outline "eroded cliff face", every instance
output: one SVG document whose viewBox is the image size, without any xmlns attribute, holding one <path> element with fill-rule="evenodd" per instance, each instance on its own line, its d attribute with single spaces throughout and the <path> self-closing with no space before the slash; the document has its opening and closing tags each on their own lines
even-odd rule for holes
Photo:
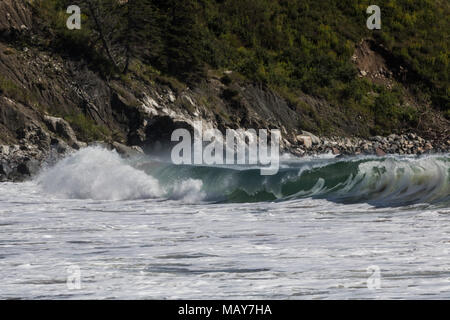
<svg viewBox="0 0 450 320">
<path fill-rule="evenodd" d="M 32 1 L 18 0 L 1 0 L 0 8 L 0 180 L 20 180 L 36 171 L 42 161 L 51 161 L 72 150 L 81 148 L 89 142 L 100 140 L 124 152 L 131 150 L 154 150 L 169 142 L 172 131 L 177 128 L 192 129 L 193 121 L 202 120 L 206 128 L 217 128 L 223 131 L 228 128 L 280 129 L 282 134 L 282 148 L 301 155 L 313 152 L 349 153 L 359 151 L 357 147 L 331 139 L 323 139 L 316 143 L 309 143 L 302 130 L 308 128 L 308 122 L 324 119 L 334 126 L 334 135 L 347 136 L 357 135 L 365 127 L 364 118 L 359 121 L 340 121 L 342 109 L 332 107 L 325 100 L 301 94 L 297 99 L 310 107 L 308 115 L 298 111 L 294 105 L 271 90 L 239 79 L 232 71 L 210 72 L 207 77 L 191 88 L 170 79 L 159 78 L 155 80 L 143 76 L 138 64 L 127 75 L 116 79 L 106 79 L 90 69 L 87 62 L 75 57 L 55 52 L 44 46 L 42 30 L 33 13 Z M 365 152 L 375 153 L 378 146 L 368 148 Z M 127 150 L 126 145 L 135 147 Z"/>
</svg>

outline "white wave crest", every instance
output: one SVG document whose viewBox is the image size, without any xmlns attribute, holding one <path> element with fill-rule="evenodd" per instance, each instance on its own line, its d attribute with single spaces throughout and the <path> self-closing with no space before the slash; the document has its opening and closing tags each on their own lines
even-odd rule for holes
<svg viewBox="0 0 450 320">
<path fill-rule="evenodd" d="M 175 184 L 170 194 L 170 199 L 180 200 L 180 198 L 183 202 L 190 203 L 196 203 L 202 200 L 206 197 L 206 194 L 201 190 L 203 186 L 203 181 L 196 179 L 188 179 Z"/>
<path fill-rule="evenodd" d="M 45 192 L 57 195 L 66 198 L 103 200 L 126 200 L 152 198 L 160 197 L 164 195 L 164 191 L 160 186 L 158 181 L 154 178 L 130 166 L 114 151 L 109 151 L 104 148 L 96 146 L 97 147 L 88 147 L 74 153 L 59 162 L 55 166 L 46 169 L 38 176 L 36 180 L 38 184 Z"/>
</svg>

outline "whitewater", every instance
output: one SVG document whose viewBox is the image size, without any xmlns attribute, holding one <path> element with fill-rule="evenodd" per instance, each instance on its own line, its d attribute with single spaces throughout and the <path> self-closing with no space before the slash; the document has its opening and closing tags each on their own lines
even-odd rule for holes
<svg viewBox="0 0 450 320">
<path fill-rule="evenodd" d="M 74 153 L 41 171 L 32 181 L 21 183 L 0 183 L 0 299 L 30 298 L 35 299 L 406 299 L 450 299 L 450 154 L 376 157 L 371 156 L 300 158 L 283 156 L 278 174 L 261 177 L 259 167 L 233 166 L 176 166 L 161 158 L 142 156 L 123 159 L 115 152 L 99 147 L 88 147 Z M 74 268 L 79 271 L 80 288 L 74 288 L 67 284 Z"/>
</svg>

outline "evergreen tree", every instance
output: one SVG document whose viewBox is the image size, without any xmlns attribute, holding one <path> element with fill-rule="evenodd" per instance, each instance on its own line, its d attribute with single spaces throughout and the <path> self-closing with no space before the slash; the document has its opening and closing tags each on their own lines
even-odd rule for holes
<svg viewBox="0 0 450 320">
<path fill-rule="evenodd" d="M 192 81 L 202 74 L 201 42 L 202 38 L 201 31 L 196 20 L 199 10 L 199 6 L 196 0 L 186 0 L 182 1 L 172 0 L 166 1 L 168 20 L 166 46 L 165 51 L 167 58 L 167 70 L 170 74 L 177 75 L 187 81 Z"/>
<path fill-rule="evenodd" d="M 128 70 L 131 59 L 140 57 L 146 60 L 151 60 L 155 58 L 161 50 L 160 28 L 158 26 L 158 20 L 157 10 L 151 0 L 128 0 L 124 9 L 124 24 L 125 26 L 122 31 L 121 40 L 125 48 L 125 63 L 123 71 L 125 74 Z"/>
</svg>

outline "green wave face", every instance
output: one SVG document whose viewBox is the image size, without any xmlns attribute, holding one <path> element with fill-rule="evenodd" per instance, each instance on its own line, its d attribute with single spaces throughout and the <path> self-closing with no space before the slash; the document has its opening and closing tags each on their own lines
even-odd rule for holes
<svg viewBox="0 0 450 320">
<path fill-rule="evenodd" d="M 178 166 L 163 163 L 141 164 L 141 168 L 153 177 L 157 178 L 159 182 L 169 193 L 176 188 L 179 183 L 188 179 L 200 180 L 202 184 L 201 190 L 205 195 L 204 200 L 212 202 L 241 202 L 284 201 L 302 198 L 321 198 L 344 203 L 366 202 L 376 206 L 400 206 L 419 203 L 438 204 L 448 206 L 450 197 L 450 156 L 445 154 L 440 156 L 427 156 L 415 158 L 394 156 L 381 158 L 357 157 L 338 160 L 334 159 L 322 160 L 296 160 L 283 163 L 278 173 L 272 176 L 261 176 L 259 168 L 252 168 L 188 166 L 184 165 Z"/>
</svg>

